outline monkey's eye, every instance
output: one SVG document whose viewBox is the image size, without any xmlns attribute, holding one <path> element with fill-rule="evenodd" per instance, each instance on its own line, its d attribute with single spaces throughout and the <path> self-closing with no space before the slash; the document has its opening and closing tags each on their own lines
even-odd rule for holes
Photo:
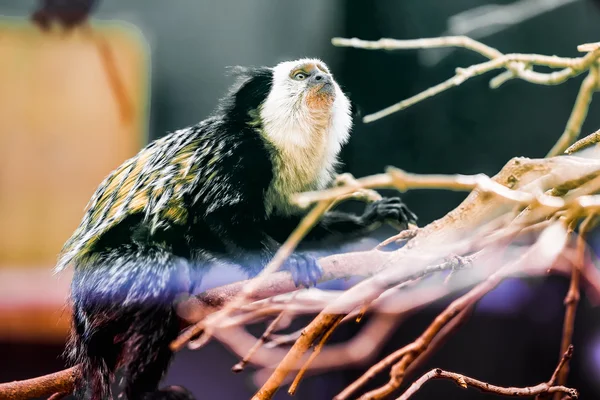
<svg viewBox="0 0 600 400">
<path fill-rule="evenodd" d="M 293 79 L 300 81 L 305 80 L 308 76 L 308 75 L 302 72 L 298 72 L 293 75 Z"/>
</svg>

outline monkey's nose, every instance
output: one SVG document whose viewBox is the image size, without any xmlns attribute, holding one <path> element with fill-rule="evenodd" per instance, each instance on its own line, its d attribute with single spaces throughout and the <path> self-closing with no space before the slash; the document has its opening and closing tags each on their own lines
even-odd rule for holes
<svg viewBox="0 0 600 400">
<path fill-rule="evenodd" d="M 331 78 L 329 75 L 322 73 L 318 73 L 313 76 L 313 80 L 315 84 L 318 84 L 331 83 Z"/>
</svg>

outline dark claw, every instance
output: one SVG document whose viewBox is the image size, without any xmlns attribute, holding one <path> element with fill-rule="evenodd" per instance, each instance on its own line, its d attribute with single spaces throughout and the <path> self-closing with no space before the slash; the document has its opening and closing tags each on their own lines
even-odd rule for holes
<svg viewBox="0 0 600 400">
<path fill-rule="evenodd" d="M 416 223 L 417 217 L 402 201 L 399 197 L 394 197 L 390 198 L 387 198 L 368 204 L 362 217 L 364 224 L 368 226 L 378 222 L 394 221 L 403 224 Z"/>
<path fill-rule="evenodd" d="M 309 255 L 294 253 L 287 259 L 282 268 L 282 269 L 290 272 L 297 288 L 301 286 L 308 287 L 314 286 L 317 284 L 323 273 L 315 258 Z"/>
</svg>

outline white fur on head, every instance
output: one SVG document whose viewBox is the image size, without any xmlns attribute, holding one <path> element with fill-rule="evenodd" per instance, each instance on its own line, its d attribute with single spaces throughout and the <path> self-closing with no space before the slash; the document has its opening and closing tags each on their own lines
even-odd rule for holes
<svg viewBox="0 0 600 400">
<path fill-rule="evenodd" d="M 334 89 L 325 102 L 314 101 L 314 93 L 310 89 L 306 80 L 302 81 L 295 80 L 290 76 L 291 72 L 303 65 L 316 65 L 324 72 L 329 74 L 328 68 L 321 60 L 305 58 L 294 61 L 282 62 L 273 68 L 273 79 L 271 91 L 259 109 L 264 137 L 276 148 L 275 160 L 275 176 L 267 195 L 267 205 L 269 212 L 274 208 L 283 213 L 289 212 L 292 208 L 289 204 L 291 195 L 298 192 L 324 188 L 332 178 L 337 162 L 337 157 L 343 144 L 347 142 L 352 123 L 350 102 L 332 77 Z"/>
</svg>

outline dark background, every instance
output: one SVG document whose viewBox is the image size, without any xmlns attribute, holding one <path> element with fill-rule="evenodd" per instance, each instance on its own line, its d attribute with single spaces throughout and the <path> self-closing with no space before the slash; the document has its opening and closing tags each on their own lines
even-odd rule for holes
<svg viewBox="0 0 600 400">
<path fill-rule="evenodd" d="M 102 0 L 93 17 L 129 21 L 140 28 L 151 47 L 152 66 L 150 134 L 152 139 L 205 118 L 232 81 L 223 73 L 229 65 L 273 65 L 279 61 L 307 56 L 322 58 L 364 114 L 371 113 L 451 77 L 455 68 L 482 61 L 481 57 L 464 50 L 455 51 L 433 66 L 421 65 L 422 53 L 415 51 L 390 52 L 335 48 L 329 43 L 332 36 L 377 39 L 384 36 L 402 39 L 441 36 L 449 16 L 486 3 L 474 0 L 337 1 L 309 0 L 290 2 L 259 0 L 224 0 L 214 1 Z M 557 87 L 536 86 L 515 80 L 494 91 L 488 89 L 489 75 L 475 79 L 408 109 L 371 124 L 356 123 L 350 142 L 343 151 L 344 170 L 359 176 L 380 172 L 389 164 L 416 173 L 484 173 L 492 176 L 513 156 L 544 157 L 564 129 L 581 81 L 582 76 Z M 548 380 L 557 362 L 563 315 L 562 303 L 568 284 L 567 279 L 551 278 L 542 281 L 507 281 L 480 303 L 474 316 L 427 365 L 425 370 L 440 367 L 506 386 L 529 386 Z M 576 45 L 600 40 L 600 9 L 591 1 L 579 0 L 481 39 L 501 51 L 579 56 Z M 254 391 L 248 375 L 233 375 L 229 369 L 238 360 L 216 343 L 196 352 L 184 351 L 178 354 L 165 382 L 185 385 L 200 398 L 221 399 L 249 398 Z M 583 298 L 578 311 L 575 335 L 575 354 L 568 384 L 579 389 L 584 399 L 600 398 L 600 313 Z M 63 369 L 62 344 L 48 345 L 15 342 L 0 344 L 0 382 L 31 377 Z M 465 194 L 437 191 L 408 192 L 402 196 L 424 224 L 444 215 L 462 200 Z M 297 399 L 329 399 L 363 371 L 349 370 L 309 379 L 301 385 Z M 383 351 L 389 352 L 414 339 L 450 299 L 431 305 L 404 323 Z M 446 381 L 428 383 L 414 399 L 455 398 L 489 398 L 473 390 L 465 391 Z M 0 1 L 0 15 L 23 17 L 35 7 L 34 1 Z M 582 133 L 586 134 L 600 128 L 600 103 L 593 103 Z M 338 336 L 352 335 L 347 327 Z M 384 374 L 374 383 L 383 383 L 388 374 Z M 288 398 L 283 389 L 276 398 Z M 505 5 L 514 1 L 502 0 L 495 3 Z"/>
</svg>

